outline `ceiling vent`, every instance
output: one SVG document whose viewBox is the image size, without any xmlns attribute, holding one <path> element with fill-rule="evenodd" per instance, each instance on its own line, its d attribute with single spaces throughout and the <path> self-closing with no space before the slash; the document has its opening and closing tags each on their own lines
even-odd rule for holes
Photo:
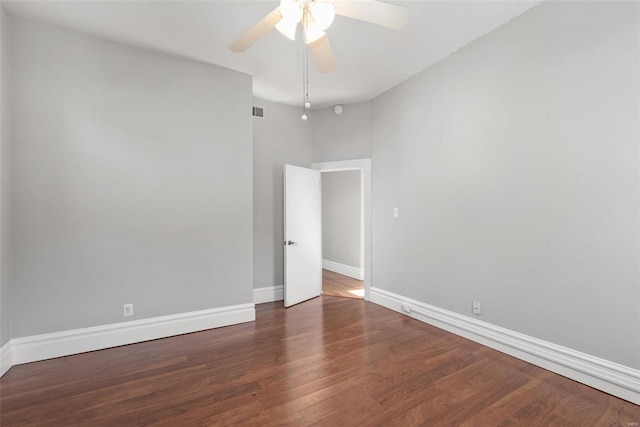
<svg viewBox="0 0 640 427">
<path fill-rule="evenodd" d="M 264 107 L 254 106 L 252 108 L 252 115 L 255 117 L 264 118 Z"/>
</svg>

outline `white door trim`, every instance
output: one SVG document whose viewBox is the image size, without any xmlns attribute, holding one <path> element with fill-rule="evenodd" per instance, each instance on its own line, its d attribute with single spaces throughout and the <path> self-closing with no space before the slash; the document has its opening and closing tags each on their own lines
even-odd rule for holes
<svg viewBox="0 0 640 427">
<path fill-rule="evenodd" d="M 362 231 L 362 239 L 361 243 L 362 249 L 361 253 L 364 269 L 364 282 L 365 300 L 370 300 L 370 292 L 372 281 L 371 220 L 371 159 L 359 159 L 353 160 L 312 163 L 311 168 L 323 172 L 330 172 L 356 170 L 361 172 L 361 184 L 362 195 L 361 199 L 362 207 L 362 219 L 361 223 Z"/>
</svg>

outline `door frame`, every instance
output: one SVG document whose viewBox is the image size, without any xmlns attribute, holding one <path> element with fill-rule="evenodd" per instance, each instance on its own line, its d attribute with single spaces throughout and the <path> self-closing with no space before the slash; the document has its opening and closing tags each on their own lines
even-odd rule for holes
<svg viewBox="0 0 640 427">
<path fill-rule="evenodd" d="M 363 246 L 361 254 L 364 270 L 364 300 L 369 301 L 372 282 L 372 269 L 371 214 L 371 159 L 358 159 L 354 160 L 323 162 L 313 163 L 310 168 L 324 172 L 351 171 L 353 170 L 360 171 L 361 181 L 361 210 L 362 214 L 361 221 L 361 226 Z"/>
</svg>

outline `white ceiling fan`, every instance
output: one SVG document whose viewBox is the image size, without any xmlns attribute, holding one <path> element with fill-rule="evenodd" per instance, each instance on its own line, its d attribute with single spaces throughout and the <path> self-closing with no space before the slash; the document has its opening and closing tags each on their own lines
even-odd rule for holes
<svg viewBox="0 0 640 427">
<path fill-rule="evenodd" d="M 281 0 L 280 5 L 229 45 L 229 49 L 234 52 L 243 52 L 274 28 L 290 39 L 294 41 L 298 23 L 302 24 L 304 40 L 310 49 L 319 72 L 326 73 L 333 71 L 336 65 L 332 49 L 325 31 L 331 24 L 336 14 L 395 29 L 401 29 L 408 20 L 408 12 L 406 8 L 376 0 L 303 0 Z"/>
</svg>

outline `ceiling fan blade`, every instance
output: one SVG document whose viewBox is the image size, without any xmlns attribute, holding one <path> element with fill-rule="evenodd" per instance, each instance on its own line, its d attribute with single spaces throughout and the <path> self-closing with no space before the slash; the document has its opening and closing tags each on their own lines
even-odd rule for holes
<svg viewBox="0 0 640 427">
<path fill-rule="evenodd" d="M 394 29 L 399 29 L 403 27 L 408 20 L 408 12 L 407 8 L 375 0 L 346 0 L 342 1 L 335 1 L 334 5 L 336 14 L 364 21 Z"/>
<path fill-rule="evenodd" d="M 334 71 L 336 67 L 335 58 L 328 38 L 325 34 L 323 37 L 309 44 L 313 56 L 318 70 L 321 73 L 328 73 Z"/>
<path fill-rule="evenodd" d="M 283 18 L 279 7 L 277 7 L 233 42 L 227 47 L 234 52 L 243 52 L 250 47 L 275 27 L 275 25 Z"/>
</svg>

